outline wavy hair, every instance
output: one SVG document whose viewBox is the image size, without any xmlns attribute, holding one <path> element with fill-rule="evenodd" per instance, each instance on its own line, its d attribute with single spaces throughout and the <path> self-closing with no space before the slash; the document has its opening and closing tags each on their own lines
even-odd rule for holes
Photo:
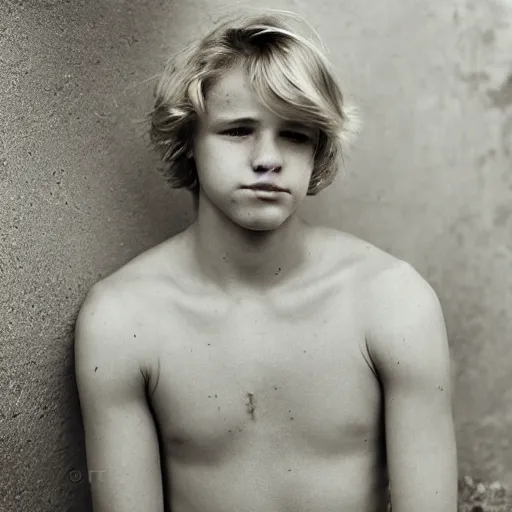
<svg viewBox="0 0 512 512">
<path fill-rule="evenodd" d="M 196 168 L 191 152 L 197 122 L 206 112 L 206 97 L 212 86 L 230 69 L 242 65 L 252 87 L 261 103 L 279 117 L 297 120 L 315 128 L 318 134 L 314 157 L 314 164 L 307 195 L 314 195 L 332 183 L 352 141 L 359 132 L 360 120 L 356 106 L 347 105 L 333 72 L 332 68 L 323 51 L 293 26 L 293 20 L 305 21 L 291 12 L 267 10 L 260 12 L 250 12 L 226 19 L 203 38 L 194 42 L 169 58 L 153 89 L 153 106 L 147 115 L 150 124 L 149 135 L 151 146 L 160 154 L 163 164 L 160 170 L 173 188 L 185 188 L 192 192 L 196 201 L 199 195 L 199 185 Z"/>
</svg>

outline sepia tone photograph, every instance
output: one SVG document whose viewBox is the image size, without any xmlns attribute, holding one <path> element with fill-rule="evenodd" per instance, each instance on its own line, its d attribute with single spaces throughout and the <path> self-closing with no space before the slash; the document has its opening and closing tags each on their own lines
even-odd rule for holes
<svg viewBox="0 0 512 512">
<path fill-rule="evenodd" d="M 281 0 L 265 3 L 217 0 L 0 0 L 0 512 L 512 512 L 512 0 L 317 1 Z"/>
</svg>

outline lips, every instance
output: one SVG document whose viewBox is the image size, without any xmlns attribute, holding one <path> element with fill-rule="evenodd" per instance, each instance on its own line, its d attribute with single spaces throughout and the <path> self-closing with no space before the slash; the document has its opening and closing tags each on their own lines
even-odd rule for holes
<svg viewBox="0 0 512 512">
<path fill-rule="evenodd" d="M 245 188 L 255 190 L 271 191 L 278 192 L 286 192 L 288 191 L 282 188 L 281 188 L 276 185 L 268 183 L 256 183 L 258 184 L 249 185 L 242 188 Z"/>
</svg>

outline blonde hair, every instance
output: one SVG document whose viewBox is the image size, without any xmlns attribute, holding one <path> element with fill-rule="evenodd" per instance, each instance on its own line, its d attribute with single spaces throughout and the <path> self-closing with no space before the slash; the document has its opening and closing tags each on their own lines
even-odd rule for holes
<svg viewBox="0 0 512 512">
<path fill-rule="evenodd" d="M 193 43 L 167 61 L 165 67 L 153 89 L 154 104 L 148 115 L 150 123 L 149 135 L 151 144 L 159 153 L 163 162 L 162 173 L 173 188 L 185 188 L 191 191 L 197 201 L 199 186 L 195 164 L 190 155 L 197 122 L 206 112 L 206 99 L 208 92 L 218 79 L 235 66 L 242 65 L 255 92 L 263 105 L 280 117 L 301 121 L 317 129 L 318 135 L 312 174 L 307 195 L 314 195 L 332 183 L 338 171 L 340 157 L 343 161 L 352 140 L 357 133 L 360 125 L 357 109 L 346 104 L 329 62 L 323 52 L 310 40 L 293 28 L 292 20 L 302 19 L 290 12 L 266 10 L 262 12 L 245 13 L 225 20 L 202 39 Z"/>
</svg>

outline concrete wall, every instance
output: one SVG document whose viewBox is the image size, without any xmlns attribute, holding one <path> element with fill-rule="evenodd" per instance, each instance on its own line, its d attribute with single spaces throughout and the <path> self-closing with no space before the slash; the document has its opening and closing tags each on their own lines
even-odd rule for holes
<svg viewBox="0 0 512 512">
<path fill-rule="evenodd" d="M 5 511 L 89 511 L 90 507 L 83 433 L 73 370 L 72 333 L 76 313 L 89 286 L 136 255 L 185 227 L 192 219 L 191 201 L 185 193 L 170 191 L 155 171 L 157 160 L 146 150 L 136 122 L 148 108 L 150 95 L 143 81 L 161 68 L 166 52 L 211 26 L 210 14 L 228 3 L 216 1 L 174 2 L 159 0 L 5 0 L 0 3 L 0 335 L 0 510 Z M 456 421 L 461 473 L 512 484 L 512 360 L 509 349 L 512 336 L 512 147 L 512 0 L 435 0 L 431 1 L 317 0 L 275 0 L 271 6 L 295 10 L 309 19 L 328 45 L 345 89 L 362 106 L 366 126 L 344 176 L 318 197 L 308 199 L 302 210 L 308 220 L 347 230 L 411 262 L 435 287 L 443 304 L 456 368 Z"/>
</svg>

